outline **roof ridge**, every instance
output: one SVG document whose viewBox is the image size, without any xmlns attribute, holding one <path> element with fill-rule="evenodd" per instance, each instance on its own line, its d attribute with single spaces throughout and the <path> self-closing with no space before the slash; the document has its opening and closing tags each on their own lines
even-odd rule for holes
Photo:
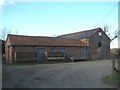
<svg viewBox="0 0 120 90">
<path fill-rule="evenodd" d="M 54 37 L 42 36 L 35 36 L 23 35 L 19 35 L 11 34 L 7 34 L 11 36 L 23 37 L 27 37 L 40 38 L 50 38 L 54 39 L 52 38 L 56 39 L 69 40 L 80 41 L 82 40 L 78 40 L 70 38 L 62 38 Z"/>
<path fill-rule="evenodd" d="M 86 32 L 96 30 L 102 29 L 99 27 L 97 28 L 96 28 L 88 30 L 80 31 L 67 34 L 60 35 L 57 37 L 61 36 L 64 36 L 74 34 Z"/>
<path fill-rule="evenodd" d="M 53 37 L 47 36 L 37 36 L 25 35 L 21 35 L 11 34 L 7 34 L 11 36 L 15 36 L 28 37 L 42 37 L 51 38 Z"/>
</svg>

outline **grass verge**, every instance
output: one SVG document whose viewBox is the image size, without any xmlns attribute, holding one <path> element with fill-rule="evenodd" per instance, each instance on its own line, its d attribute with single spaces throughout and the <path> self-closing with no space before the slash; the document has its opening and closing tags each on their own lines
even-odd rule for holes
<svg viewBox="0 0 120 90">
<path fill-rule="evenodd" d="M 110 75 L 105 76 L 103 79 L 104 83 L 109 84 L 107 85 L 118 87 L 120 84 L 120 71 L 119 73 L 115 73 Z"/>
</svg>

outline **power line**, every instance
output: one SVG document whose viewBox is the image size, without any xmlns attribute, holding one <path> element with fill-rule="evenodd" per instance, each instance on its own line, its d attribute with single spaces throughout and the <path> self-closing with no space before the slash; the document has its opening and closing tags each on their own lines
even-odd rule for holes
<svg viewBox="0 0 120 90">
<path fill-rule="evenodd" d="M 104 21 L 110 16 L 117 6 L 117 4 L 115 3 L 105 16 L 96 24 L 98 25 L 102 22 Z"/>
</svg>

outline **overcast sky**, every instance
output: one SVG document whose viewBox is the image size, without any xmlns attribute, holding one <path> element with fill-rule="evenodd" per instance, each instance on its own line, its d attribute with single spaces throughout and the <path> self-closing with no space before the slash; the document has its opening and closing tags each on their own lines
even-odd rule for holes
<svg viewBox="0 0 120 90">
<path fill-rule="evenodd" d="M 112 36 L 114 32 L 118 27 L 118 3 L 116 2 L 14 2 L 10 1 L 12 2 L 4 2 L 4 4 L 2 5 L 1 13 L 2 23 L 0 23 L 0 29 L 7 27 L 7 28 L 12 30 L 12 33 L 16 33 L 16 30 L 18 30 L 18 34 L 21 35 L 44 36 L 55 36 L 59 35 L 64 34 L 75 32 L 92 29 L 99 27 L 103 27 L 104 24 L 111 26 L 110 30 L 111 36 Z M 111 48 L 118 47 L 118 42 L 116 38 L 111 44 Z"/>
</svg>

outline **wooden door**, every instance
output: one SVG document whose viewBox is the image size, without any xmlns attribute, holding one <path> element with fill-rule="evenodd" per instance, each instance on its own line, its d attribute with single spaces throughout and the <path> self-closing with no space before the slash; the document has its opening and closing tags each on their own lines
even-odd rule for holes
<svg viewBox="0 0 120 90">
<path fill-rule="evenodd" d="M 45 62 L 46 61 L 45 50 L 44 48 L 38 48 L 38 61 L 41 62 Z"/>
</svg>

